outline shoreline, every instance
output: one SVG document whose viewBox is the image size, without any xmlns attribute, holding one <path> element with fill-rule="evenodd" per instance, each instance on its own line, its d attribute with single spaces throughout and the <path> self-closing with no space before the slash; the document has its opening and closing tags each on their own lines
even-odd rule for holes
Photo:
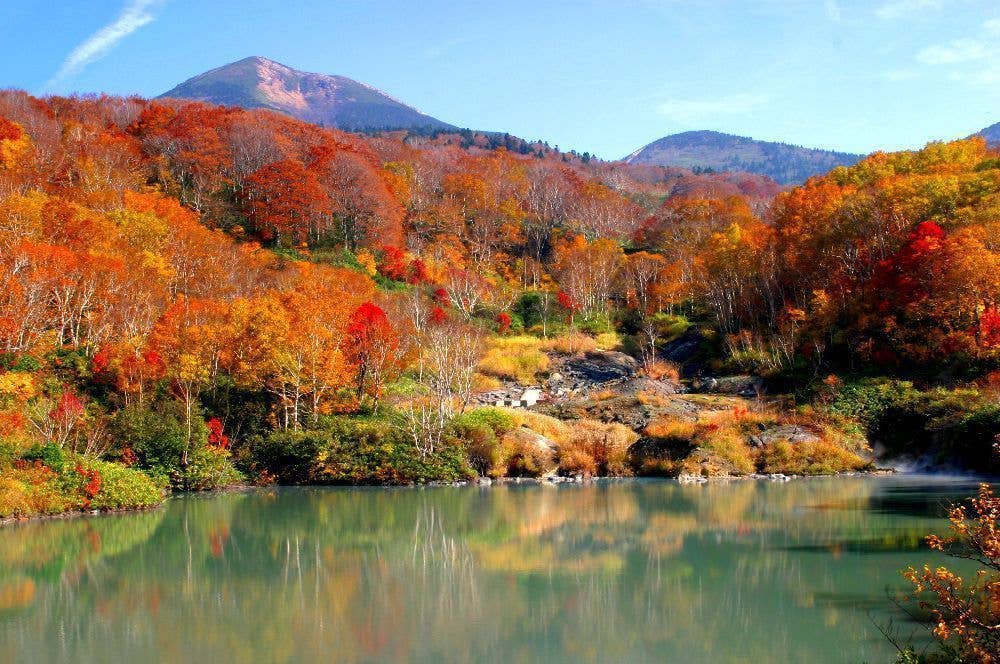
<svg viewBox="0 0 1000 664">
<path fill-rule="evenodd" d="M 261 485 L 239 484 L 206 491 L 177 492 L 170 494 L 158 505 L 134 509 L 73 511 L 55 514 L 42 514 L 23 517 L 7 517 L 0 520 L 0 530 L 34 522 L 135 514 L 154 511 L 163 508 L 167 501 L 175 497 L 232 493 L 272 489 L 297 488 L 307 489 L 326 488 L 396 489 L 465 487 L 485 489 L 511 485 L 539 486 L 582 485 L 610 481 L 655 481 L 674 482 L 680 485 L 716 485 L 750 481 L 786 483 L 795 480 L 838 478 L 892 477 L 910 474 L 893 468 L 877 468 L 869 471 L 857 471 L 820 475 L 755 474 L 736 476 L 692 476 L 666 477 L 644 476 L 618 476 L 570 477 L 555 476 L 535 478 L 525 477 L 510 477 L 494 479 L 483 477 L 467 481 L 414 483 L 402 485 L 368 484 L 312 484 L 290 485 Z M 950 477 L 962 477 L 970 480 L 983 481 L 982 477 L 974 475 L 964 476 L 946 475 Z"/>
<path fill-rule="evenodd" d="M 785 482 L 796 479 L 843 477 L 888 476 L 899 474 L 895 469 L 878 469 L 871 471 L 857 471 L 824 475 L 787 475 L 779 474 L 763 475 L 696 477 L 615 476 L 571 477 L 556 476 L 535 478 L 529 477 L 507 477 L 494 479 L 485 477 L 464 481 L 447 482 L 443 481 L 419 482 L 401 485 L 371 484 L 331 484 L 265 485 L 239 484 L 206 491 L 188 491 L 174 492 L 166 496 L 162 502 L 153 506 L 113 510 L 74 510 L 53 514 L 38 514 L 29 516 L 0 518 L 0 529 L 36 522 L 134 514 L 153 511 L 163 508 L 167 501 L 174 497 L 194 495 L 207 495 L 265 490 L 271 488 L 371 488 L 396 489 L 438 487 L 472 487 L 485 488 L 510 485 L 582 485 L 602 481 L 657 480 L 682 484 L 720 484 L 741 481 L 760 481 Z"/>
</svg>

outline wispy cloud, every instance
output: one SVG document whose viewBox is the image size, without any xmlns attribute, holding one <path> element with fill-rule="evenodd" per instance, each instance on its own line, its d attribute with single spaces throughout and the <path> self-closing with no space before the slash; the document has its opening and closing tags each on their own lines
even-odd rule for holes
<svg viewBox="0 0 1000 664">
<path fill-rule="evenodd" d="M 917 60 L 925 64 L 934 65 L 946 65 L 981 60 L 989 55 L 990 50 L 984 42 L 971 38 L 959 38 L 945 44 L 932 45 L 925 48 L 917 54 Z"/>
<path fill-rule="evenodd" d="M 945 4 L 945 0 L 890 0 L 884 3 L 875 10 L 875 14 L 880 18 L 890 20 L 914 15 L 915 14 L 941 10 Z"/>
<path fill-rule="evenodd" d="M 840 22 L 842 19 L 842 10 L 838 0 L 825 0 L 824 9 L 826 17 L 830 20 L 836 22 Z"/>
<path fill-rule="evenodd" d="M 155 10 L 166 0 L 129 0 L 117 18 L 94 33 L 72 50 L 62 63 L 58 71 L 46 84 L 44 89 L 52 89 L 64 80 L 77 74 L 93 62 L 107 54 L 122 39 L 155 20 Z"/>
<path fill-rule="evenodd" d="M 724 96 L 714 99 L 672 99 L 661 103 L 657 109 L 659 113 L 685 125 L 695 124 L 723 116 L 746 114 L 760 109 L 768 105 L 771 99 L 768 95 L 760 93 L 739 93 Z"/>
<path fill-rule="evenodd" d="M 441 41 L 434 44 L 424 50 L 425 57 L 429 59 L 437 59 L 443 57 L 456 48 L 475 41 L 473 37 L 469 36 L 463 36 Z"/>
</svg>

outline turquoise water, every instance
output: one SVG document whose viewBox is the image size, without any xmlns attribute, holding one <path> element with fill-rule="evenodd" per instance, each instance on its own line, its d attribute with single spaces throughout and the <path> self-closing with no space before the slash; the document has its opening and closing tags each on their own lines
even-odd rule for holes
<svg viewBox="0 0 1000 664">
<path fill-rule="evenodd" d="M 285 488 L 178 497 L 151 513 L 30 523 L 0 530 L 0 645 L 6 662 L 284 662 L 469 661 L 886 662 L 894 653 L 873 624 L 893 617 L 885 589 L 905 587 L 898 570 L 937 559 L 920 544 L 924 533 L 945 528 L 940 516 L 948 501 L 973 493 L 974 482 L 924 477 L 844 478 L 686 486 L 666 481 L 624 481 L 552 486 L 525 485 L 413 489 Z"/>
</svg>

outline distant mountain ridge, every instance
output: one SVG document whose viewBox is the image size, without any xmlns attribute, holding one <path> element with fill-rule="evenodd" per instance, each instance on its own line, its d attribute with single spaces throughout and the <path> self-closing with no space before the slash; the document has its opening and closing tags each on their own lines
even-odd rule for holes
<svg viewBox="0 0 1000 664">
<path fill-rule="evenodd" d="M 284 113 L 308 122 L 350 131 L 410 129 L 431 129 L 452 130 L 454 126 L 427 115 L 373 87 L 343 76 L 303 72 L 265 58 L 253 56 L 216 68 L 187 80 L 158 97 L 184 99 L 248 108 L 265 108 Z"/>
<path fill-rule="evenodd" d="M 1000 144 L 1000 121 L 983 129 L 975 134 L 976 135 L 983 136 L 989 144 L 994 145 Z"/>
<path fill-rule="evenodd" d="M 835 167 L 852 165 L 861 159 L 863 155 L 800 147 L 783 143 L 763 141 L 714 131 L 690 131 L 664 137 L 645 146 L 624 158 L 627 163 L 639 163 L 718 171 L 744 171 L 768 176 L 782 184 L 798 184 L 815 175 L 823 174 Z"/>
</svg>

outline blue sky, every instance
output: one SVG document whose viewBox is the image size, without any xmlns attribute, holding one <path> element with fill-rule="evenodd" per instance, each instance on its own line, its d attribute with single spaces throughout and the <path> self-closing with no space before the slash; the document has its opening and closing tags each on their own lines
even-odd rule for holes
<svg viewBox="0 0 1000 664">
<path fill-rule="evenodd" d="M 460 126 L 503 131 L 617 159 L 661 135 L 692 129 L 712 129 L 797 144 L 859 152 L 920 146 L 929 140 L 960 137 L 1000 120 L 1000 5 L 993 0 L 571 0 L 562 1 L 322 0 L 5 0 L 0 30 L 0 86 L 22 88 L 35 93 L 100 92 L 154 96 L 197 73 L 251 55 L 261 55 L 302 70 L 346 75 L 382 89 L 429 114 Z"/>
</svg>

